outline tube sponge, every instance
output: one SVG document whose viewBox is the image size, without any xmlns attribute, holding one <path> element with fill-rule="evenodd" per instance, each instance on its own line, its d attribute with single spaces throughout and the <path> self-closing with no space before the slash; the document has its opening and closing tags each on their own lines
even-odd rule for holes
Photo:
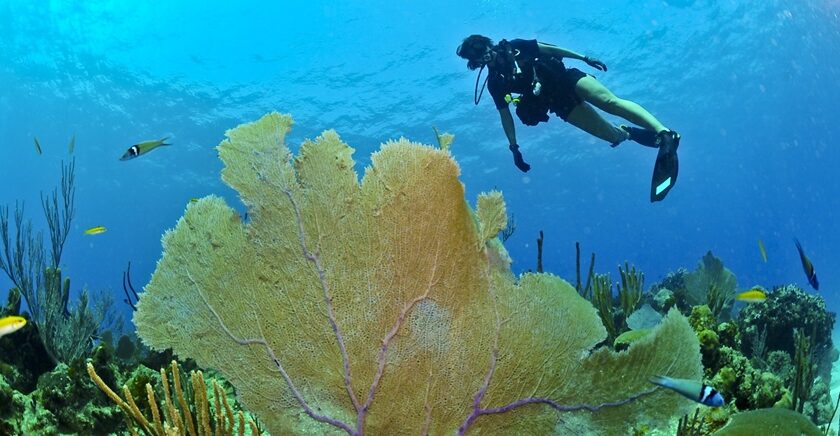
<svg viewBox="0 0 840 436">
<path fill-rule="evenodd" d="M 284 143 L 292 118 L 274 113 L 230 131 L 219 147 L 223 180 L 238 191 L 252 218 L 247 224 L 220 198 L 211 196 L 189 205 L 176 227 L 163 235 L 163 255 L 139 302 L 134 319 L 140 338 L 154 349 L 172 348 L 181 358 L 193 358 L 200 366 L 219 370 L 236 388 L 242 400 L 275 434 L 298 433 L 403 434 L 468 432 L 538 434 L 553 431 L 594 431 L 601 434 L 625 434 L 634 422 L 646 420 L 657 426 L 683 411 L 686 402 L 647 383 L 651 374 L 693 379 L 701 375 L 699 345 L 686 319 L 673 310 L 651 334 L 620 353 L 596 347 L 607 335 L 593 307 L 565 281 L 549 274 L 525 274 L 519 281 L 510 273 L 507 253 L 495 237 L 504 224 L 504 202 L 499 192 L 483 195 L 474 214 L 466 203 L 457 165 L 447 151 L 402 140 L 387 142 L 374 154 L 361 182 L 355 172 L 351 149 L 331 130 L 304 144 L 294 158 Z"/>
</svg>

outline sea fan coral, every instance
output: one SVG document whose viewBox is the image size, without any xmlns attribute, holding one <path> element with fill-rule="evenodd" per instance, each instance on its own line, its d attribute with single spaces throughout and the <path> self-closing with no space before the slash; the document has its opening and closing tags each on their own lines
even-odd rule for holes
<svg viewBox="0 0 840 436">
<path fill-rule="evenodd" d="M 634 424 L 658 425 L 680 414 L 687 401 L 647 383 L 653 374 L 696 379 L 701 373 L 698 341 L 684 317 L 673 310 L 653 332 L 621 353 L 596 347 L 607 335 L 593 307 L 566 282 L 549 274 L 526 274 L 517 282 L 509 268 L 508 255 L 495 237 L 505 225 L 504 203 L 499 192 L 480 196 L 476 213 L 470 211 L 450 152 L 400 140 L 383 145 L 359 184 L 349 148 L 332 130 L 304 144 L 294 159 L 283 142 L 292 119 L 274 113 L 228 132 L 218 151 L 225 164 L 223 179 L 239 192 L 252 218 L 247 224 L 217 196 L 190 203 L 182 220 L 163 237 L 164 255 L 138 304 L 135 320 L 140 337 L 155 349 L 171 348 L 180 356 L 193 358 L 200 366 L 217 369 L 235 386 L 244 404 L 264 421 L 272 433 L 435 434 L 475 431 L 491 434 L 543 434 L 555 431 L 578 434 L 628 434 Z"/>
</svg>

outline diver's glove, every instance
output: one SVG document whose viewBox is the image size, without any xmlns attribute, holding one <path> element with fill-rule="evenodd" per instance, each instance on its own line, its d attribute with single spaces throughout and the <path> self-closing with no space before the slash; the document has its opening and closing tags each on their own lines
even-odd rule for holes
<svg viewBox="0 0 840 436">
<path fill-rule="evenodd" d="M 513 154 L 514 162 L 517 168 L 523 172 L 528 172 L 530 169 L 530 165 L 524 161 L 521 153 L 519 150 L 518 144 L 513 144 L 508 147 Z"/>
<path fill-rule="evenodd" d="M 597 59 L 586 56 L 583 59 L 583 61 L 592 67 L 602 71 L 607 71 L 607 67 L 604 63 Z"/>
</svg>

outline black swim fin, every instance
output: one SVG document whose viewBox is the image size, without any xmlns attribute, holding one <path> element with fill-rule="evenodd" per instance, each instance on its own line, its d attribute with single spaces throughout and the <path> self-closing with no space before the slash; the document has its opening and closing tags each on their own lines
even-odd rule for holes
<svg viewBox="0 0 840 436">
<path fill-rule="evenodd" d="M 679 168 L 679 163 L 677 154 L 677 150 L 680 140 L 680 135 L 673 131 L 662 131 L 657 136 L 657 144 L 659 148 L 653 172 L 650 196 L 650 201 L 654 202 L 663 200 L 676 182 Z"/>
</svg>

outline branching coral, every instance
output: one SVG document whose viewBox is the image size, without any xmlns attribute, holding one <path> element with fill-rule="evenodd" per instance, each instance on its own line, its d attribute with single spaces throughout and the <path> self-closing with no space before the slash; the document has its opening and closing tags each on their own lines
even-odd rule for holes
<svg viewBox="0 0 840 436">
<path fill-rule="evenodd" d="M 188 206 L 185 216 L 163 237 L 164 255 L 140 299 L 134 320 L 141 338 L 154 349 L 172 348 L 179 356 L 193 357 L 200 366 L 215 368 L 236 387 L 245 405 L 263 419 L 272 433 L 433 434 L 480 432 L 490 434 L 543 434 L 554 431 L 578 434 L 627 434 L 635 422 L 646 421 L 657 427 L 681 413 L 687 401 L 649 385 L 648 378 L 655 374 L 697 379 L 701 373 L 697 340 L 684 317 L 673 310 L 656 329 L 621 353 L 596 347 L 607 335 L 593 307 L 569 283 L 549 274 L 526 274 L 516 281 L 496 236 L 504 225 L 504 203 L 482 195 L 475 215 L 468 208 L 456 165 L 447 152 L 402 140 L 383 145 L 359 184 L 349 148 L 331 131 L 304 143 L 294 159 L 283 142 L 292 120 L 272 113 L 259 121 L 233 129 L 219 148 L 225 167 L 222 178 L 239 192 L 253 219 L 247 224 L 218 197 L 206 198 Z"/>
<path fill-rule="evenodd" d="M 603 324 L 607 332 L 607 339 L 611 344 L 618 337 L 618 329 L 615 322 L 613 307 L 612 282 L 608 274 L 595 274 L 592 280 L 592 303 L 596 309 Z"/>
<path fill-rule="evenodd" d="M 626 262 L 623 270 L 619 265 L 619 271 L 621 280 L 618 292 L 623 315 L 626 324 L 628 318 L 637 308 L 642 297 L 644 281 L 644 273 L 637 271 L 635 267 L 632 267 Z"/>
<path fill-rule="evenodd" d="M 244 412 L 240 410 L 236 415 L 227 400 L 227 396 L 216 380 L 213 380 L 214 409 L 211 409 L 206 381 L 201 371 L 191 371 L 186 385 L 182 384 L 179 365 L 173 360 L 170 365 L 171 387 L 169 376 L 164 368 L 160 368 L 161 386 L 165 401 L 159 405 L 152 385 L 148 382 L 144 385 L 146 400 L 151 418 L 144 415 L 127 386 L 123 386 L 122 391 L 125 398 L 121 397 L 109 387 L 97 373 L 89 361 L 86 366 L 91 380 L 124 412 L 131 435 L 143 434 L 153 436 L 207 436 L 216 435 L 233 436 L 235 431 L 240 436 L 245 434 L 246 425 L 252 435 L 256 436 L 262 433 L 252 419 L 246 419 Z M 191 390 L 192 396 L 184 393 Z"/>
<path fill-rule="evenodd" d="M 812 388 L 814 384 L 816 365 L 812 364 L 813 356 L 811 346 L 811 339 L 800 330 L 794 330 L 795 350 L 795 355 L 793 360 L 795 371 L 793 384 L 791 389 L 792 393 L 792 409 L 800 413 L 802 413 L 806 401 L 810 399 Z"/>
<path fill-rule="evenodd" d="M 24 206 L 16 204 L 14 216 L 15 232 L 11 237 L 8 206 L 0 207 L 0 244 L 3 250 L 0 256 L 0 266 L 24 297 L 33 323 L 37 325 L 39 334 L 45 349 L 54 362 L 71 362 L 89 352 L 91 339 L 108 317 L 111 300 L 104 296 L 92 307 L 88 307 L 88 293 L 83 289 L 76 307 L 69 307 L 70 283 L 68 278 L 63 279 L 59 267 L 64 246 L 75 212 L 74 206 L 75 184 L 75 159 L 66 164 L 62 163 L 61 189 L 41 197 L 42 207 L 48 224 L 51 250 L 49 262 L 47 261 L 41 233 L 34 234 L 30 220 L 24 220 Z"/>
</svg>

